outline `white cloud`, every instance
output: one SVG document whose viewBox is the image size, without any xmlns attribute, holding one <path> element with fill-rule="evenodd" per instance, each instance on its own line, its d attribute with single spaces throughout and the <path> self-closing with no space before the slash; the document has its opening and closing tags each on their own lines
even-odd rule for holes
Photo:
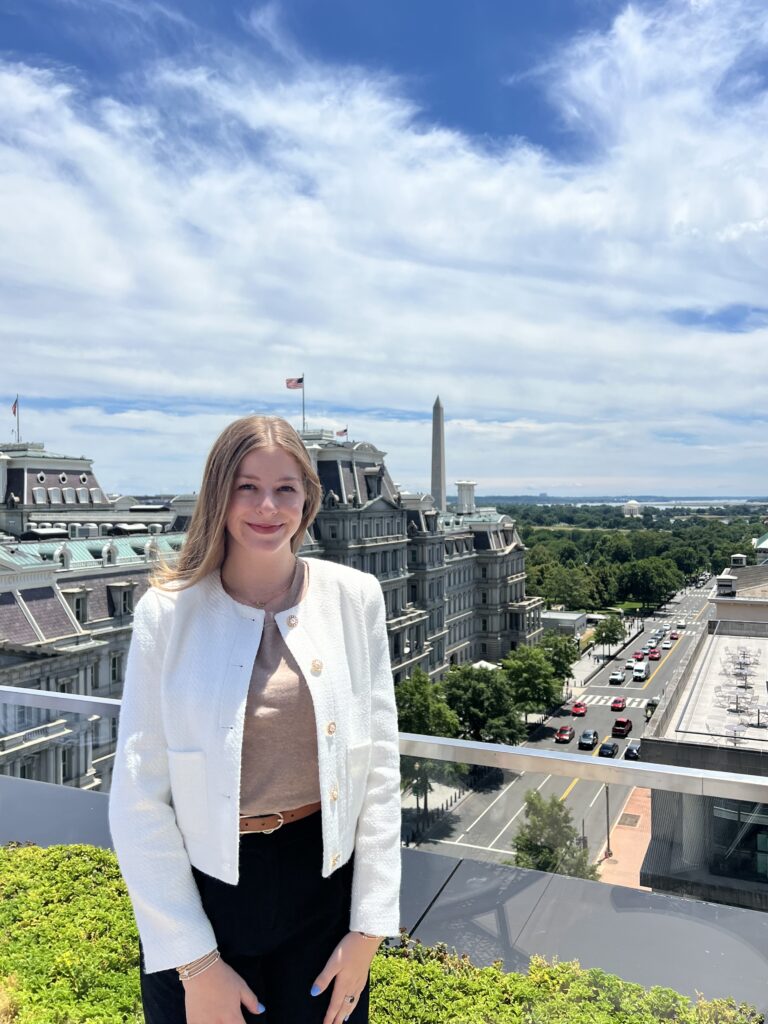
<svg viewBox="0 0 768 1024">
<path fill-rule="evenodd" d="M 765 328 L 740 334 L 679 327 L 665 315 L 672 310 L 765 305 L 768 107 L 755 60 L 768 46 L 768 13 L 756 0 L 674 3 L 625 9 L 607 33 L 579 37 L 536 73 L 565 120 L 592 148 L 590 158 L 567 163 L 519 140 L 491 153 L 454 131 L 424 124 L 398 82 L 355 68 L 324 67 L 303 58 L 282 28 L 274 4 L 257 9 L 247 25 L 281 55 L 280 63 L 205 49 L 195 60 L 156 63 L 132 86 L 132 98 L 92 96 L 82 81 L 64 72 L 6 63 L 0 71 L 0 276 L 2 366 L 7 393 L 68 406 L 26 417 L 39 440 L 95 455 L 107 488 L 184 489 L 196 485 L 196 465 L 221 424 L 252 407 L 288 408 L 283 377 L 306 372 L 309 418 L 352 427 L 387 451 L 393 477 L 412 489 L 429 486 L 429 412 L 438 391 L 446 407 L 450 478 L 475 477 L 487 492 L 555 491 L 759 491 L 763 456 L 758 425 L 748 421 L 766 407 Z M 106 413 L 116 402 L 158 413 Z M 686 444 L 658 437 L 664 430 L 690 436 Z M 131 433 L 100 433 L 102 426 L 123 428 L 132 415 Z M 744 422 L 717 418 L 739 412 Z"/>
</svg>

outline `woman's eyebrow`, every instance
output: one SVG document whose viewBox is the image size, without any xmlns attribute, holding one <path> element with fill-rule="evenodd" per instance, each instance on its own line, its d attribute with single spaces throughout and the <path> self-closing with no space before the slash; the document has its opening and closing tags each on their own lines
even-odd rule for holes
<svg viewBox="0 0 768 1024">
<path fill-rule="evenodd" d="M 295 482 L 299 482 L 299 478 L 294 476 L 282 476 L 284 477 L 277 478 L 277 482 L 288 481 Z M 246 474 L 238 474 L 237 479 L 245 479 L 259 481 L 261 478 L 257 476 L 254 476 Z"/>
</svg>

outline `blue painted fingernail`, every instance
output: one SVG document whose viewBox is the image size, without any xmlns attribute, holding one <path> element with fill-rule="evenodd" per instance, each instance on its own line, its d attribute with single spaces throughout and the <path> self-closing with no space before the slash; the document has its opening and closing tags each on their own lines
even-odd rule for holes
<svg viewBox="0 0 768 1024">
<path fill-rule="evenodd" d="M 265 1006 L 259 1002 L 257 1012 L 260 1014 L 265 1012 L 266 1010 Z"/>
<path fill-rule="evenodd" d="M 311 991 L 311 995 L 314 997 L 320 994 L 321 990 L 319 986 L 315 983 L 312 986 Z"/>
</svg>

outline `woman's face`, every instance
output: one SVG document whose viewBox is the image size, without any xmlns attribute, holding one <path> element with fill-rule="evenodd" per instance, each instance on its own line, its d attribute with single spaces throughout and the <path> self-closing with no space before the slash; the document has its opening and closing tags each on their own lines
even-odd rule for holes
<svg viewBox="0 0 768 1024">
<path fill-rule="evenodd" d="M 279 447 L 270 447 L 254 451 L 245 456 L 239 466 L 230 498 L 226 524 L 230 541 L 243 549 L 243 553 L 271 555 L 285 549 L 290 550 L 291 539 L 298 530 L 301 522 L 305 498 L 301 467 L 292 456 Z"/>
</svg>

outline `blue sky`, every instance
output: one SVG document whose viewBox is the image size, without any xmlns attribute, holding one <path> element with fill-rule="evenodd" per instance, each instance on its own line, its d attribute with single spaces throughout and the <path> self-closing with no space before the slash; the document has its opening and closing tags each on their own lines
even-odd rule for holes
<svg viewBox="0 0 768 1024">
<path fill-rule="evenodd" d="M 764 493 L 766 313 L 768 113 L 766 90 L 768 13 L 762 0 L 676 0 L 628 4 L 604 0 L 540 0 L 536 3 L 324 0 L 254 3 L 199 0 L 0 0 L 0 214 L 2 397 L 22 396 L 22 434 L 61 450 L 91 455 L 106 489 L 138 491 L 194 489 L 212 437 L 234 416 L 262 409 L 300 421 L 300 395 L 284 390 L 284 377 L 306 372 L 308 420 L 384 448 L 393 477 L 411 491 L 428 487 L 430 406 L 438 392 L 445 403 L 449 479 L 475 478 L 479 493 Z"/>
</svg>

